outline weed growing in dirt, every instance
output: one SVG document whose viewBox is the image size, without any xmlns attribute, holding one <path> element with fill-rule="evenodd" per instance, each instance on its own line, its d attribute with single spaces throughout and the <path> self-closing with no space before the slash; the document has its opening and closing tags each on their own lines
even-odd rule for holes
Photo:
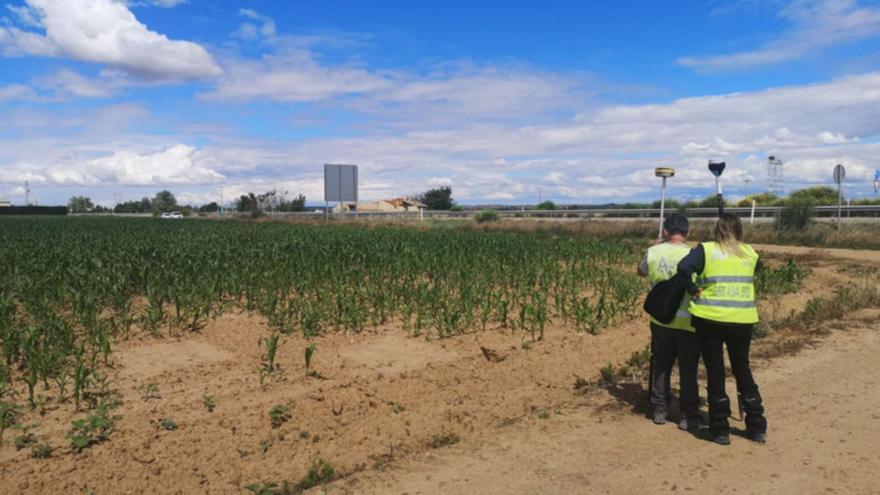
<svg viewBox="0 0 880 495">
<path fill-rule="evenodd" d="M 72 428 L 68 435 L 71 447 L 75 452 L 79 452 L 94 445 L 109 440 L 112 433 L 114 431 L 116 422 L 121 419 L 121 415 L 110 416 L 108 406 L 103 405 L 98 407 L 95 412 L 84 419 L 76 420 L 72 422 Z"/>
<path fill-rule="evenodd" d="M 29 432 L 26 432 L 21 435 L 17 436 L 14 440 L 14 444 L 17 451 L 22 450 L 32 445 L 37 443 L 38 440 L 34 434 Z"/>
<path fill-rule="evenodd" d="M 281 483 L 270 482 L 254 483 L 246 486 L 245 489 L 254 495 L 294 495 L 334 480 L 336 476 L 335 470 L 330 463 L 321 459 L 312 463 L 303 479 L 295 484 L 285 481 Z"/>
<path fill-rule="evenodd" d="M 605 385 L 609 386 L 613 385 L 616 381 L 615 376 L 615 371 L 614 366 L 610 363 L 600 369 L 600 373 L 602 380 Z"/>
<path fill-rule="evenodd" d="M 144 402 L 148 401 L 152 399 L 161 399 L 161 395 L 159 392 L 158 386 L 154 383 L 149 383 L 145 384 L 138 385 L 138 389 L 141 393 L 141 397 Z"/>
<path fill-rule="evenodd" d="M 755 287 L 757 294 L 762 295 L 776 295 L 792 293 L 796 292 L 801 289 L 808 274 L 806 270 L 797 265 L 793 259 L 789 259 L 786 264 L 776 269 L 766 267 L 756 274 Z"/>
<path fill-rule="evenodd" d="M 271 408 L 269 412 L 270 422 L 272 428 L 278 428 L 285 423 L 291 419 L 290 406 L 288 405 L 276 405 Z"/>
<path fill-rule="evenodd" d="M 297 488 L 303 491 L 329 482 L 333 480 L 335 476 L 335 471 L 331 464 L 319 458 L 317 461 L 313 462 L 304 478 L 297 484 Z"/>
<path fill-rule="evenodd" d="M 589 389 L 591 383 L 586 379 L 582 377 L 575 375 L 575 382 L 573 387 L 576 392 L 583 392 Z"/>
<path fill-rule="evenodd" d="M 873 280 L 867 280 L 854 286 L 838 287 L 831 298 L 817 297 L 809 300 L 801 313 L 785 322 L 796 329 L 807 330 L 813 329 L 819 324 L 829 320 L 840 319 L 854 311 L 865 308 L 880 308 L 880 287 Z"/>
<path fill-rule="evenodd" d="M 51 458 L 54 448 L 47 443 L 37 443 L 31 447 L 31 457 L 35 459 L 46 459 Z"/>
<path fill-rule="evenodd" d="M 460 442 L 460 438 L 457 434 L 453 433 L 445 433 L 441 434 L 437 434 L 432 436 L 430 440 L 429 446 L 434 449 L 440 448 L 456 444 Z"/>
<path fill-rule="evenodd" d="M 254 483 L 246 486 L 245 489 L 252 493 L 254 495 L 291 495 L 297 493 L 293 485 L 286 481 L 281 484 L 270 482 Z"/>
<path fill-rule="evenodd" d="M 213 397 L 209 395 L 204 395 L 202 399 L 203 404 L 208 411 L 209 412 L 213 412 L 216 406 L 216 405 L 215 401 Z"/>
<path fill-rule="evenodd" d="M 171 419 L 167 418 L 160 418 L 158 422 L 159 428 L 166 431 L 175 431 L 178 427 L 175 421 Z"/>
</svg>

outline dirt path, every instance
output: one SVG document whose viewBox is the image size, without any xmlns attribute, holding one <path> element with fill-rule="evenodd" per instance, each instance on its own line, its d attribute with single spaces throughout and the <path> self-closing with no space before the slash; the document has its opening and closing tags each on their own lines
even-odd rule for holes
<svg viewBox="0 0 880 495">
<path fill-rule="evenodd" d="M 731 447 L 720 447 L 678 430 L 672 422 L 659 428 L 639 414 L 607 407 L 612 398 L 593 398 L 593 403 L 545 420 L 534 420 L 499 430 L 494 440 L 475 449 L 465 443 L 412 460 L 385 472 L 367 472 L 327 488 L 330 493 L 389 493 L 398 494 L 469 493 L 492 494 L 529 493 L 633 493 L 696 492 L 778 494 L 827 493 L 866 494 L 880 492 L 880 458 L 876 455 L 880 437 L 880 370 L 877 366 L 877 351 L 880 347 L 880 324 L 863 323 L 860 327 L 834 334 L 815 348 L 756 369 L 766 402 L 770 424 L 769 443 L 761 446 L 734 435 Z M 743 423 L 733 422 L 734 428 L 741 428 Z"/>
</svg>

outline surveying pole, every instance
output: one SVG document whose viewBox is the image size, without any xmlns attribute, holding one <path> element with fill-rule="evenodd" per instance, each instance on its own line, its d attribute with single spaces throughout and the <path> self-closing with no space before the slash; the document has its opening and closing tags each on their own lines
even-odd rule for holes
<svg viewBox="0 0 880 495">
<path fill-rule="evenodd" d="M 662 179 L 660 208 L 659 223 L 658 240 L 662 240 L 662 236 L 665 210 L 665 202 L 667 195 L 667 179 L 674 176 L 675 172 L 674 168 L 659 167 L 655 169 L 655 176 Z"/>
<path fill-rule="evenodd" d="M 726 166 L 726 162 L 714 162 L 709 159 L 708 167 L 710 171 L 715 177 L 716 187 L 716 191 L 718 202 L 719 218 L 724 212 L 723 192 L 720 178 Z"/>
<path fill-rule="evenodd" d="M 845 178 L 845 167 L 841 164 L 837 164 L 834 169 L 833 174 L 834 181 L 836 182 L 838 191 L 837 225 L 838 231 L 841 227 L 842 221 L 842 184 Z"/>
</svg>

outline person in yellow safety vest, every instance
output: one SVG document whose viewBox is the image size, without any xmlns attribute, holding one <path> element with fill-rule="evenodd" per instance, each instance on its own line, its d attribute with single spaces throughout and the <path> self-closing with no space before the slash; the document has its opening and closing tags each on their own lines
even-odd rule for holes
<svg viewBox="0 0 880 495">
<path fill-rule="evenodd" d="M 692 296 L 689 307 L 707 373 L 710 441 L 723 445 L 730 444 L 729 432 L 730 400 L 725 391 L 725 369 L 723 348 L 726 343 L 731 368 L 736 381 L 739 403 L 746 415 L 747 437 L 759 443 L 766 443 L 767 424 L 760 394 L 750 369 L 749 350 L 754 327 L 759 320 L 755 302 L 754 275 L 761 267 L 759 256 L 752 247 L 742 242 L 743 230 L 741 221 L 734 214 L 726 213 L 721 215 L 714 229 L 714 242 L 705 242 L 694 248 L 678 265 L 678 275 L 688 279 L 688 291 Z M 694 274 L 699 275 L 695 284 L 692 278 Z"/>
<path fill-rule="evenodd" d="M 670 377 L 676 359 L 679 366 L 680 395 L 679 400 L 681 414 L 678 427 L 683 430 L 693 430 L 699 428 L 702 423 L 699 413 L 699 403 L 697 373 L 699 365 L 700 351 L 688 308 L 690 297 L 685 295 L 674 320 L 666 325 L 650 318 L 652 360 L 650 401 L 653 409 L 653 422 L 659 425 L 666 423 L 669 404 L 671 400 Z M 638 269 L 640 275 L 648 278 L 652 286 L 676 276 L 678 263 L 691 251 L 686 243 L 689 227 L 688 219 L 683 215 L 676 213 L 666 218 L 663 225 L 663 235 L 665 242 L 655 245 L 648 250 Z"/>
</svg>

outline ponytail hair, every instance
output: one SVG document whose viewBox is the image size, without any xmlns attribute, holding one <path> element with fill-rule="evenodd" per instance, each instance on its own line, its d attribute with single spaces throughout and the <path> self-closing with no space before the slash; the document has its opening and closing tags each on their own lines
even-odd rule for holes
<svg viewBox="0 0 880 495">
<path fill-rule="evenodd" d="M 729 213 L 725 213 L 720 216 L 714 230 L 714 238 L 721 250 L 733 256 L 742 257 L 744 253 L 741 246 L 743 237 L 743 229 L 741 221 L 736 215 Z"/>
</svg>

